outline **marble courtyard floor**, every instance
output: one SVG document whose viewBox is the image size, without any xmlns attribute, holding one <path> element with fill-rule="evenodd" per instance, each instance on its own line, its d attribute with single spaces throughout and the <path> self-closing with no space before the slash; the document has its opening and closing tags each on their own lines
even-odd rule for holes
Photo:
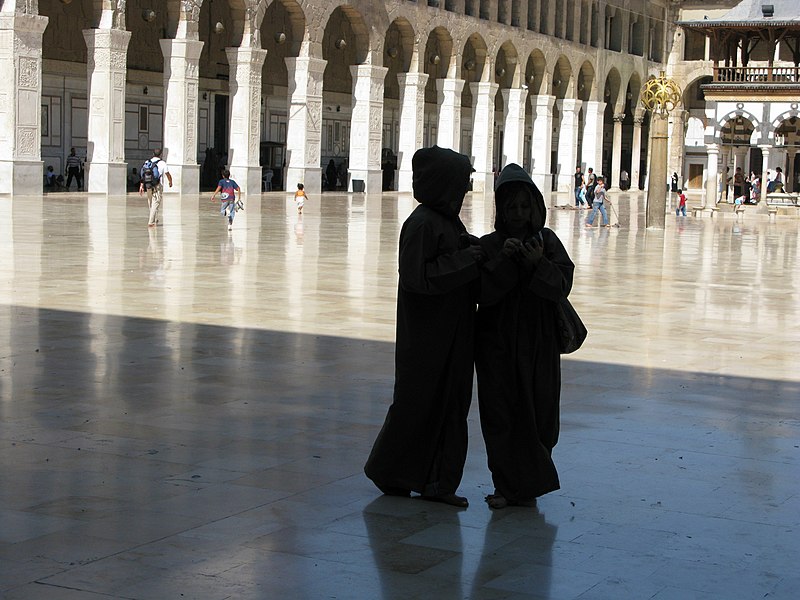
<svg viewBox="0 0 800 600">
<path fill-rule="evenodd" d="M 208 195 L 166 199 L 161 227 L 148 230 L 145 203 L 136 196 L 110 198 L 64 194 L 0 200 L 0 424 L 0 597 L 6 600 L 144 599 L 615 599 L 704 600 L 794 599 L 800 589 L 800 331 L 800 218 L 718 214 L 715 219 L 667 216 L 665 230 L 645 230 L 640 196 L 613 195 L 621 227 L 585 229 L 584 211 L 550 210 L 549 221 L 577 264 L 572 300 L 591 332 L 583 348 L 563 360 L 562 433 L 554 454 L 563 487 L 531 508 L 489 511 L 482 498 L 492 490 L 474 401 L 471 414 L 469 458 L 460 491 L 472 502 L 467 511 L 417 500 L 382 497 L 361 472 L 392 396 L 397 234 L 414 201 L 407 195 L 326 194 L 310 198 L 300 219 L 289 195 L 272 193 L 248 199 L 230 234 Z M 492 229 L 493 201 L 470 195 L 461 216 L 478 236 Z"/>
</svg>

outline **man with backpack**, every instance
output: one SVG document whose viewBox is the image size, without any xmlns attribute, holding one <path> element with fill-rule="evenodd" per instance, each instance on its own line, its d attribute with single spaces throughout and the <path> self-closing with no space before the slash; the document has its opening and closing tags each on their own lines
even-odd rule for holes
<svg viewBox="0 0 800 600">
<path fill-rule="evenodd" d="M 163 188 L 162 181 L 162 177 L 166 176 L 169 186 L 172 187 L 173 181 L 166 162 L 161 159 L 162 149 L 158 148 L 153 151 L 153 157 L 144 162 L 140 171 L 140 177 L 139 192 L 142 196 L 146 191 L 149 210 L 149 216 L 148 227 L 155 227 L 158 222 L 158 214 L 162 199 Z"/>
</svg>

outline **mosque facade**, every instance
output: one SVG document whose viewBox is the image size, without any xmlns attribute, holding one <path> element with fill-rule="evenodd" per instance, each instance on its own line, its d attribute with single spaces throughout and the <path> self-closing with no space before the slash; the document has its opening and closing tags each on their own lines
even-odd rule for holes
<svg viewBox="0 0 800 600">
<path fill-rule="evenodd" d="M 669 172 L 677 171 L 690 193 L 704 193 L 716 185 L 728 165 L 754 166 L 758 159 L 789 165 L 796 154 L 777 143 L 786 140 L 797 107 L 787 95 L 777 107 L 766 90 L 750 104 L 713 94 L 707 85 L 726 75 L 710 52 L 715 43 L 696 27 L 686 29 L 677 23 L 719 17 L 736 8 L 736 2 L 655 0 L 390 0 L 386 2 L 329 0 L 1 0 L 0 5 L 0 64 L 5 80 L 16 82 L 0 93 L 0 177 L 9 183 L 2 192 L 39 194 L 47 165 L 62 173 L 71 147 L 84 160 L 86 191 L 101 194 L 124 194 L 127 176 L 161 146 L 175 182 L 171 192 L 189 194 L 213 187 L 224 164 L 246 192 L 292 189 L 300 181 L 310 193 L 330 189 L 411 191 L 411 157 L 416 148 L 435 144 L 469 154 L 474 165 L 473 190 L 491 190 L 495 172 L 510 161 L 521 164 L 543 190 L 570 191 L 576 166 L 606 175 L 613 189 L 625 169 L 633 189 L 646 188 L 649 118 L 638 100 L 643 82 L 665 69 L 684 89 L 684 105 L 670 120 Z M 750 122 L 755 152 L 727 142 L 741 139 L 739 117 Z M 797 68 L 797 61 L 778 45 L 775 65 Z M 325 170 L 332 161 L 338 175 L 329 181 Z M 754 67 L 763 57 L 756 53 L 749 64 Z"/>
</svg>

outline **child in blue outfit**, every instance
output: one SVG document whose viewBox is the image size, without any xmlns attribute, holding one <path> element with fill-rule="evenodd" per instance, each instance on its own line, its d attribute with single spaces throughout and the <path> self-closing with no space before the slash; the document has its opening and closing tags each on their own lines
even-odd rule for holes
<svg viewBox="0 0 800 600">
<path fill-rule="evenodd" d="M 230 179 L 230 171 L 226 169 L 222 172 L 223 178 L 218 183 L 216 190 L 212 195 L 211 200 L 214 201 L 219 192 L 222 204 L 221 203 L 220 215 L 228 217 L 228 231 L 232 230 L 233 221 L 236 213 L 237 207 L 242 208 L 240 196 L 241 194 L 239 186 L 234 180 Z M 238 203 L 236 197 L 236 192 L 239 192 L 239 198 Z"/>
</svg>

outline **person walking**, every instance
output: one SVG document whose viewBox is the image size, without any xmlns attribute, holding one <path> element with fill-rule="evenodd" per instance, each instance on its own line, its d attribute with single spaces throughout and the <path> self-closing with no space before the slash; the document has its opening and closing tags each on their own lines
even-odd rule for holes
<svg viewBox="0 0 800 600">
<path fill-rule="evenodd" d="M 241 201 L 241 192 L 238 184 L 234 180 L 230 179 L 230 171 L 226 169 L 222 173 L 223 177 L 219 181 L 216 189 L 212 195 L 211 200 L 215 201 L 217 193 L 220 193 L 221 205 L 220 214 L 224 217 L 228 217 L 228 231 L 231 231 L 236 212 L 237 206 Z M 238 201 L 235 192 L 239 192 Z"/>
<path fill-rule="evenodd" d="M 76 153 L 76 149 L 72 147 L 69 155 L 66 160 L 66 173 L 67 177 L 66 184 L 66 191 L 69 191 L 73 178 L 75 179 L 78 191 L 82 191 L 83 189 L 82 162 Z"/>
<path fill-rule="evenodd" d="M 605 203 L 611 204 L 606 195 L 604 177 L 598 177 L 594 193 L 594 198 L 591 212 L 586 222 L 586 227 L 592 227 L 593 225 L 594 219 L 598 211 L 602 214 L 602 223 L 603 227 L 610 227 L 607 213 L 605 207 Z"/>
<path fill-rule="evenodd" d="M 575 204 L 576 208 L 583 209 L 585 204 L 585 197 L 586 189 L 583 174 L 580 166 L 577 166 L 574 176 L 574 184 Z"/>
<path fill-rule="evenodd" d="M 468 156 L 435 146 L 418 150 L 412 158 L 412 184 L 414 197 L 420 203 L 405 221 L 400 231 L 394 390 L 392 403 L 364 468 L 366 476 L 386 495 L 407 497 L 414 491 L 424 499 L 463 508 L 468 506 L 468 499 L 457 494 L 466 461 L 468 437 L 467 418 L 472 397 L 474 322 L 479 266 L 485 255 L 476 238 L 469 235 L 459 216 L 473 170 Z"/>
<path fill-rule="evenodd" d="M 556 313 L 558 300 L 568 296 L 573 282 L 574 265 L 556 233 L 545 226 L 546 210 L 542 193 L 519 165 L 509 164 L 501 172 L 495 194 L 495 231 L 481 238 L 481 245 L 488 255 L 481 274 L 481 290 L 476 318 L 475 356 L 481 428 L 486 447 L 488 463 L 495 490 L 484 499 L 492 509 L 501 509 L 510 506 L 535 506 L 537 497 L 559 489 L 560 483 L 551 454 L 559 438 L 561 378 L 559 336 Z"/>
<path fill-rule="evenodd" d="M 587 203 L 588 208 L 593 208 L 594 193 L 596 186 L 597 178 L 593 171 L 593 168 L 588 168 L 585 180 L 585 199 Z"/>
<path fill-rule="evenodd" d="M 144 163 L 140 171 L 140 176 L 139 193 L 141 197 L 146 191 L 149 211 L 148 227 L 154 227 L 158 225 L 159 210 L 161 205 L 163 194 L 163 186 L 162 179 L 165 175 L 171 188 L 173 181 L 167 163 L 161 159 L 162 149 L 157 147 L 153 152 L 153 156 Z"/>
</svg>

